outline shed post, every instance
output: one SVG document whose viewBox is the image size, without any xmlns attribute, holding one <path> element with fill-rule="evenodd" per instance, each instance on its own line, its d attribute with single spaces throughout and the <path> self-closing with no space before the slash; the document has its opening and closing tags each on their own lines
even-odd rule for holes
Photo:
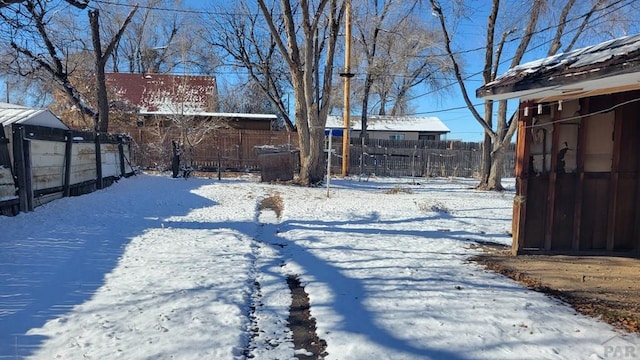
<svg viewBox="0 0 640 360">
<path fill-rule="evenodd" d="M 103 189 L 102 167 L 101 152 L 100 133 L 96 131 L 95 136 L 95 150 L 96 172 L 96 189 Z"/>
<path fill-rule="evenodd" d="M 520 103 L 519 110 L 518 130 L 516 152 L 516 195 L 514 199 L 513 212 L 512 234 L 513 238 L 512 252 L 515 256 L 519 253 L 525 241 L 525 227 L 529 170 L 529 152 L 530 148 L 529 143 L 530 135 L 529 126 L 530 128 L 532 118 L 531 111 L 525 111 L 526 108 L 531 106 L 532 102 L 528 102 Z"/>
<path fill-rule="evenodd" d="M 556 200 L 557 174 L 557 165 L 558 159 L 557 155 L 559 151 L 559 127 L 557 121 L 560 115 L 558 111 L 555 110 L 551 119 L 553 128 L 552 133 L 552 139 L 550 155 L 551 156 L 550 163 L 548 186 L 547 203 L 547 216 L 545 226 L 544 250 L 548 251 L 551 250 L 553 241 L 553 232 L 555 216 Z M 546 166 L 544 163 L 542 167 Z"/>
<path fill-rule="evenodd" d="M 10 158 L 8 146 L 9 146 L 9 141 L 5 136 L 4 128 L 0 127 L 0 166 L 4 166 L 11 169 L 12 168 L 11 163 L 11 158 Z"/>
<path fill-rule="evenodd" d="M 66 131 L 65 153 L 65 157 L 64 166 L 65 164 L 64 172 L 63 195 L 65 197 L 70 197 L 70 183 L 72 152 L 73 135 L 72 131 Z"/>
<path fill-rule="evenodd" d="M 606 247 L 607 251 L 613 251 L 616 246 L 615 242 L 616 230 L 616 219 L 618 211 L 618 199 L 621 161 L 623 129 L 623 112 L 620 108 L 615 110 L 614 115 L 613 150 L 611 164 L 609 198 L 609 210 L 608 223 L 606 237 Z M 624 101 L 618 94 L 615 98 L 617 103 Z"/>
<path fill-rule="evenodd" d="M 126 175 L 125 160 L 124 149 L 123 140 L 119 138 L 118 149 L 119 153 L 120 171 L 121 177 L 125 177 Z"/>
<path fill-rule="evenodd" d="M 24 127 L 14 124 L 12 127 L 14 162 L 16 178 L 16 183 L 18 187 L 19 203 L 20 211 L 24 212 L 33 211 L 33 193 L 31 187 L 29 163 L 28 165 L 29 158 L 28 154 L 29 150 L 29 143 L 25 139 L 26 133 Z"/>
</svg>

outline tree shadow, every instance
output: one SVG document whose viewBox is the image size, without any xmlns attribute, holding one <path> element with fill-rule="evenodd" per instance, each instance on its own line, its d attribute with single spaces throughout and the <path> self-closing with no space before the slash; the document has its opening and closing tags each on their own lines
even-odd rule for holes
<svg viewBox="0 0 640 360">
<path fill-rule="evenodd" d="M 113 270 L 131 240 L 149 229 L 163 227 L 164 219 L 174 216 L 186 215 L 193 207 L 205 207 L 217 205 L 212 201 L 197 195 L 192 191 L 211 181 L 192 179 L 188 181 L 176 180 L 170 193 L 158 194 L 152 191 L 158 182 L 167 182 L 166 177 L 140 176 L 115 184 L 109 188 L 76 198 L 61 199 L 37 208 L 35 212 L 19 215 L 13 218 L 0 218 L 0 228 L 4 229 L 0 241 L 0 357 L 27 357 L 43 343 L 45 337 L 24 335 L 30 329 L 40 327 L 50 320 L 70 312 L 74 306 L 86 302 L 105 282 L 105 275 Z M 137 187 L 151 191 L 138 191 L 125 203 L 114 204 L 111 199 L 111 192 Z M 139 186 L 139 182 L 144 182 L 144 187 Z"/>
</svg>

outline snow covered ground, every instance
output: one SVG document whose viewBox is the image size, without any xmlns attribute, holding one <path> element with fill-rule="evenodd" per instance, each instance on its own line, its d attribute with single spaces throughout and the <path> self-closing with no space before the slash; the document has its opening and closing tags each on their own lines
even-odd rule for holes
<svg viewBox="0 0 640 360">
<path fill-rule="evenodd" d="M 473 181 L 460 179 L 372 179 L 360 182 L 355 179 L 332 179 L 329 198 L 325 188 L 306 188 L 261 184 L 251 177 L 223 180 L 181 179 L 144 175 L 123 180 L 109 188 L 82 197 L 61 199 L 14 218 L 0 217 L 0 359 L 32 358 L 37 359 L 291 359 L 305 350 L 295 349 L 287 325 L 290 292 L 285 279 L 290 275 L 299 275 L 309 295 L 319 337 L 327 342 L 327 359 L 594 359 L 613 357 L 615 350 L 632 350 L 640 358 L 640 337 L 621 334 L 602 322 L 578 314 L 565 305 L 466 261 L 476 251 L 468 247 L 476 241 L 490 241 L 508 244 L 513 192 L 498 194 L 472 191 Z M 284 201 L 284 211 L 279 219 L 271 210 L 258 210 L 260 200 L 278 193 Z"/>
</svg>

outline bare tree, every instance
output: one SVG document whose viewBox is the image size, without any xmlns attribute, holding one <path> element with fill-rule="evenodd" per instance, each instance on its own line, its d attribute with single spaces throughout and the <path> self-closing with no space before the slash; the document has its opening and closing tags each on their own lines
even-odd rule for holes
<svg viewBox="0 0 640 360">
<path fill-rule="evenodd" d="M 535 35 L 544 44 L 549 44 L 548 56 L 554 54 L 561 48 L 562 39 L 568 38 L 569 42 L 564 50 L 570 50 L 587 31 L 597 12 L 606 8 L 611 11 L 605 13 L 610 14 L 622 1 L 610 1 L 598 0 L 591 3 L 581 3 L 579 8 L 577 2 L 570 0 L 561 0 L 547 7 L 547 0 L 535 0 L 526 7 L 524 12 L 525 24 L 524 28 L 520 29 L 522 23 L 516 15 L 513 8 L 507 9 L 508 15 L 499 16 L 501 8 L 499 0 L 493 0 L 487 20 L 486 37 L 482 75 L 484 83 L 492 82 L 497 77 L 500 65 L 507 61 L 510 67 L 518 65 L 529 48 Z M 452 47 L 452 37 L 442 8 L 438 0 L 430 0 L 434 15 L 438 17 L 445 40 L 445 48 L 454 70 L 455 77 L 465 102 L 472 115 L 483 128 L 485 133 L 485 141 L 482 173 L 478 188 L 490 190 L 502 190 L 501 182 L 506 150 L 516 129 L 517 113 L 509 118 L 507 114 L 507 101 L 499 101 L 498 112 L 494 114 L 492 101 L 485 101 L 484 117 L 476 110 L 468 94 L 460 62 Z M 558 17 L 550 17 L 548 11 L 552 9 L 561 9 Z M 552 33 L 551 40 L 546 43 L 541 35 Z M 549 25 L 545 28 L 540 28 L 541 19 L 545 19 Z M 498 37 L 496 33 L 501 25 L 504 32 Z M 603 23 L 598 23 L 595 27 L 602 27 Z M 503 60 L 503 56 L 509 56 L 509 60 Z M 598 16 L 601 20 L 604 13 L 602 12 Z M 574 18 L 568 18 L 573 12 Z M 566 26 L 569 22 L 572 26 L 570 28 Z"/>
<path fill-rule="evenodd" d="M 261 28 L 262 18 L 258 12 L 250 8 L 247 3 L 241 2 L 234 7 L 234 15 L 213 17 L 209 19 L 212 31 L 207 31 L 202 33 L 207 42 L 213 46 L 222 49 L 228 56 L 228 64 L 235 69 L 243 69 L 247 71 L 250 85 L 258 87 L 271 102 L 277 112 L 283 118 L 287 131 L 294 131 L 294 125 L 289 113 L 289 108 L 285 100 L 287 96 L 285 90 L 291 87 L 291 78 L 284 59 L 278 48 L 275 36 L 267 29 Z M 278 33 L 284 33 L 284 22 L 282 18 L 274 18 L 273 23 Z M 244 99 L 251 103 L 252 99 Z"/>
<path fill-rule="evenodd" d="M 199 49 L 207 48 L 196 44 L 197 37 L 192 36 L 195 31 L 193 24 L 198 22 L 190 21 L 184 14 L 177 10 L 181 9 L 181 1 L 161 0 L 143 0 L 141 7 L 124 33 L 121 40 L 112 54 L 111 66 L 113 72 L 147 73 L 167 73 L 194 67 L 193 64 L 183 64 L 199 53 Z M 106 14 L 105 25 L 107 33 L 111 36 L 115 36 L 126 14 L 118 8 Z M 200 71 L 204 63 L 198 62 L 198 73 L 210 73 L 210 71 Z M 207 56 L 209 64 L 216 58 Z M 169 11 L 173 8 L 177 11 Z M 188 69 L 190 73 L 195 72 Z"/>
<path fill-rule="evenodd" d="M 367 115 L 375 111 L 379 114 L 401 115 L 409 111 L 408 105 L 410 100 L 408 96 L 412 88 L 422 84 L 440 87 L 435 75 L 446 73 L 451 66 L 439 56 L 433 56 L 439 52 L 440 35 L 427 27 L 427 22 L 417 14 L 420 1 L 401 2 L 390 0 L 364 0 L 357 4 L 355 18 L 356 34 L 356 54 L 363 54 L 356 60 L 365 75 L 364 84 L 354 86 L 354 91 L 362 100 L 362 131 L 361 136 L 366 137 L 366 125 Z M 371 105 L 370 100 L 377 101 Z"/>
<path fill-rule="evenodd" d="M 299 182 L 304 185 L 310 185 L 322 182 L 324 176 L 323 159 L 324 128 L 330 105 L 334 58 L 341 18 L 344 12 L 345 3 L 339 4 L 338 0 L 321 0 L 312 3 L 307 0 L 301 0 L 294 5 L 288 0 L 282 0 L 279 7 L 270 8 L 264 0 L 258 0 L 258 4 L 275 42 L 277 48 L 284 58 L 290 73 L 295 101 L 295 117 L 300 146 L 300 160 L 301 164 Z M 285 26 L 283 34 L 279 31 L 275 20 L 278 16 L 282 18 Z M 319 71 L 322 66 L 323 74 Z"/>
<path fill-rule="evenodd" d="M 6 69 L 17 75 L 43 81 L 53 79 L 71 100 L 79 111 L 91 117 L 95 116 L 97 112 L 91 105 L 83 101 L 82 95 L 70 80 L 70 76 L 80 64 L 66 61 L 72 53 L 81 52 L 86 46 L 85 41 L 74 34 L 77 27 L 74 23 L 59 25 L 60 12 L 74 13 L 69 7 L 38 0 L 28 0 L 22 2 L 19 6 L 6 8 L 0 15 L 6 30 L 3 39 L 8 46 L 5 50 L 8 63 Z M 76 11 L 74 16 L 81 16 Z"/>
<path fill-rule="evenodd" d="M 109 121 L 109 104 L 106 84 L 105 71 L 106 64 L 117 43 L 118 43 L 126 27 L 130 22 L 138 7 L 134 6 L 116 34 L 103 51 L 100 35 L 99 12 L 97 9 L 89 11 L 89 24 L 90 22 L 95 61 L 96 93 L 98 112 L 96 121 L 95 130 L 101 132 L 107 132 Z"/>
<path fill-rule="evenodd" d="M 52 79 L 70 100 L 79 112 L 94 119 L 94 129 L 106 132 L 108 124 L 108 105 L 106 87 L 104 80 L 104 68 L 109 55 L 136 10 L 132 10 L 116 35 L 103 50 L 100 39 L 100 30 L 98 22 L 98 10 L 88 11 L 93 37 L 92 42 L 93 46 L 95 86 L 97 106 L 90 104 L 72 80 L 77 69 L 83 69 L 82 61 L 87 58 L 76 54 L 86 52 L 89 47 L 85 40 L 78 34 L 87 34 L 70 19 L 77 19 L 82 13 L 70 11 L 70 7 L 82 7 L 74 4 L 61 7 L 61 3 L 54 3 L 43 0 L 24 0 L 17 6 L 7 7 L 0 15 L 7 33 L 3 39 L 14 52 L 5 54 L 4 58 L 11 57 L 11 64 L 5 68 L 18 75 L 47 82 Z"/>
</svg>

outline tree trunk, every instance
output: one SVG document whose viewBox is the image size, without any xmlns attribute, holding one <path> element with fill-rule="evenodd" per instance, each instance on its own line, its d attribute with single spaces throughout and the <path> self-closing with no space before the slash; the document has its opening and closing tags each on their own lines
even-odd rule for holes
<svg viewBox="0 0 640 360">
<path fill-rule="evenodd" d="M 491 135 L 485 131 L 482 149 L 481 164 L 479 178 L 480 181 L 476 188 L 483 189 L 488 188 L 488 183 L 492 162 L 491 155 L 492 147 L 492 142 Z M 485 109 L 484 120 L 490 128 L 492 126 L 493 108 L 493 101 L 486 101 L 484 105 L 485 105 Z"/>
<path fill-rule="evenodd" d="M 481 162 L 480 172 L 479 177 L 480 182 L 477 187 L 480 188 L 485 188 L 487 184 L 490 172 L 492 160 L 491 155 L 492 144 L 491 137 L 485 133 L 482 145 Z"/>
<path fill-rule="evenodd" d="M 494 151 L 491 158 L 491 164 L 490 173 L 485 186 L 482 190 L 489 190 L 500 191 L 504 190 L 501 183 L 502 177 L 503 176 L 504 160 L 506 152 L 506 146 L 498 146 Z"/>
<path fill-rule="evenodd" d="M 125 29 L 138 9 L 137 4 L 130 12 L 118 32 L 110 42 L 104 52 L 102 50 L 102 43 L 100 38 L 99 19 L 99 11 L 96 9 L 88 12 L 95 58 L 96 86 L 97 108 L 97 116 L 94 116 L 94 129 L 98 132 L 107 132 L 109 121 L 109 104 L 107 91 L 106 87 L 105 72 L 106 61 L 113 51 L 123 34 Z"/>
</svg>

